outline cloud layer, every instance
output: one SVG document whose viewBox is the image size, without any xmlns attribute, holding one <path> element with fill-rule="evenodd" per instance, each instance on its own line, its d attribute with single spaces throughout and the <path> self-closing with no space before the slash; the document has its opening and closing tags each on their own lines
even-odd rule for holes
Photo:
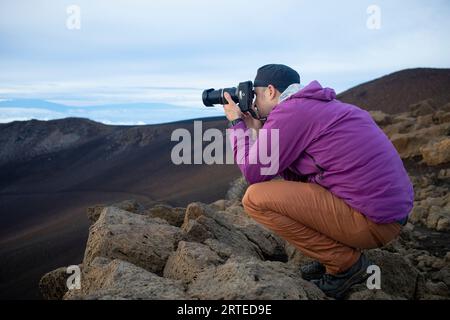
<svg viewBox="0 0 450 320">
<path fill-rule="evenodd" d="M 223 116 L 222 108 L 196 108 L 164 104 L 153 103 L 123 104 L 88 106 L 79 107 L 66 105 L 40 100 L 30 100 L 8 100 L 0 101 L 0 123 L 4 123 L 17 120 L 21 121 L 33 119 L 44 120 L 48 120 L 72 117 L 86 118 L 106 124 L 123 125 L 139 125 L 165 123 L 182 120 L 215 116 Z"/>
<path fill-rule="evenodd" d="M 341 2 L 327 0 L 322 2 L 293 0 L 246 2 L 235 0 L 150 1 L 100 0 L 96 1 L 19 0 L 0 2 L 0 99 L 30 98 L 51 100 L 79 106 L 117 103 L 154 102 L 181 105 L 201 110 L 201 93 L 203 89 L 236 85 L 239 81 L 252 80 L 258 67 L 267 63 L 284 63 L 298 69 L 304 84 L 318 79 L 323 85 L 333 87 L 339 92 L 358 84 L 401 69 L 415 67 L 450 67 L 450 44 L 448 39 L 450 4 L 445 0 L 380 1 L 352 0 Z M 81 10 L 81 30 L 69 30 L 66 26 L 68 5 L 77 4 Z M 367 28 L 367 7 L 375 3 L 380 8 L 381 28 L 375 31 Z"/>
</svg>

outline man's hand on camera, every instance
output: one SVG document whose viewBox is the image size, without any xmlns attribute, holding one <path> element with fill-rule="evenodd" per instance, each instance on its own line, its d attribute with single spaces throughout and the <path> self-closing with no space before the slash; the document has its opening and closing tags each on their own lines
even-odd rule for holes
<svg viewBox="0 0 450 320">
<path fill-rule="evenodd" d="M 228 102 L 228 104 L 223 106 L 225 107 L 224 108 L 225 114 L 228 120 L 231 121 L 241 118 L 243 119 L 247 127 L 258 131 L 263 125 L 263 124 L 260 120 L 253 118 L 253 116 L 248 112 L 245 113 L 245 114 L 241 112 L 240 108 L 236 105 L 229 94 L 230 93 L 224 92 L 224 96 Z"/>
<path fill-rule="evenodd" d="M 229 104 L 224 105 L 224 109 L 225 113 L 226 116 L 229 121 L 233 121 L 239 118 L 243 118 L 243 115 L 240 109 L 235 103 L 232 99 L 228 92 L 224 92 L 224 96 Z"/>
<path fill-rule="evenodd" d="M 262 121 L 259 120 L 254 118 L 249 112 L 246 112 L 245 114 L 244 112 L 242 117 L 248 129 L 249 128 L 254 129 L 258 131 L 263 125 Z"/>
</svg>

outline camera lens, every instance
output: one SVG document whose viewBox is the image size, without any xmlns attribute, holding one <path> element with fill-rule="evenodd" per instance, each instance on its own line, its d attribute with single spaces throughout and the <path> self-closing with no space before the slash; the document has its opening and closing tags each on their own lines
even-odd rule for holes
<svg viewBox="0 0 450 320">
<path fill-rule="evenodd" d="M 228 104 L 228 103 L 224 96 L 224 93 L 227 92 L 229 93 L 232 99 L 235 103 L 239 103 L 239 99 L 237 94 L 237 90 L 236 86 L 231 88 L 227 88 L 215 90 L 214 89 L 210 89 L 203 91 L 202 96 L 203 104 L 208 107 L 211 107 L 215 105 L 223 105 Z"/>
<path fill-rule="evenodd" d="M 211 99 L 209 95 L 215 89 L 207 89 L 209 90 L 204 90 L 202 96 L 203 103 L 205 106 L 210 107 L 214 105 L 215 104 L 211 102 Z"/>
</svg>

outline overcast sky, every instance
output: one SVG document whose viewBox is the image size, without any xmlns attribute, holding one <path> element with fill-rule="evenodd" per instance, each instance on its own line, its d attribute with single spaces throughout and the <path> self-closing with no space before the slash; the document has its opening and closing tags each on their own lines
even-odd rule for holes
<svg viewBox="0 0 450 320">
<path fill-rule="evenodd" d="M 294 68 L 300 73 L 303 85 L 315 80 L 340 92 L 360 83 L 404 68 L 421 67 L 450 67 L 450 0 L 413 1 L 367 1 L 363 0 L 333 1 L 266 0 L 250 1 L 193 1 L 185 0 L 175 1 L 89 0 L 85 1 L 37 0 L 0 0 L 0 99 L 23 98 L 35 98 L 61 102 L 71 105 L 84 105 L 135 102 L 163 102 L 192 108 L 196 115 L 201 114 L 201 93 L 204 88 L 234 86 L 240 81 L 253 80 L 257 68 L 268 63 L 284 63 Z M 67 29 L 67 19 L 74 16 L 66 12 L 69 5 L 77 5 L 80 9 L 80 29 Z M 380 10 L 380 29 L 368 28 L 367 21 L 375 16 L 368 7 L 375 4 Z"/>
</svg>

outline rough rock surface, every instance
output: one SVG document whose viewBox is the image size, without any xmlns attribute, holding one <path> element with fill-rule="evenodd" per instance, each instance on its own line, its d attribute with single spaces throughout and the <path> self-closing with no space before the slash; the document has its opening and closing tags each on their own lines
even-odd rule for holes
<svg viewBox="0 0 450 320">
<path fill-rule="evenodd" d="M 143 215 L 144 214 L 150 217 L 159 218 L 166 220 L 170 224 L 174 226 L 180 227 L 183 223 L 184 219 L 185 208 L 179 208 L 181 207 L 174 208 L 170 206 L 166 205 L 159 204 L 149 209 L 144 211 Z"/>
<path fill-rule="evenodd" d="M 110 205 L 110 206 L 130 212 L 135 213 L 139 213 L 143 210 L 143 206 L 136 201 L 137 200 L 126 200 L 121 202 Z M 88 207 L 86 211 L 88 217 L 91 222 L 94 223 L 97 221 L 100 215 L 104 208 L 108 206 L 109 205 L 104 204 L 101 204 L 90 207 Z"/>
<path fill-rule="evenodd" d="M 50 272 L 46 274 L 40 279 L 39 283 L 39 287 L 44 299 L 49 300 L 61 300 L 66 292 L 67 290 L 66 282 L 69 275 L 66 273 L 67 267 L 61 267 Z"/>
<path fill-rule="evenodd" d="M 83 263 L 87 266 L 97 257 L 102 257 L 114 259 L 121 259 L 135 264 L 152 272 L 161 273 L 171 252 L 176 249 L 176 245 L 181 238 L 181 233 L 179 228 L 170 225 L 164 220 L 136 214 L 113 207 L 105 207 L 96 223 L 90 227 L 90 231 Z"/>
<path fill-rule="evenodd" d="M 188 299 L 184 292 L 184 288 L 180 281 L 173 280 L 161 277 L 153 273 L 143 269 L 131 263 L 117 259 L 111 260 L 104 258 L 97 258 L 82 272 L 82 288 L 79 290 L 72 290 L 66 293 L 64 299 L 84 299 L 88 300 L 97 299 L 176 299 Z"/>
<path fill-rule="evenodd" d="M 285 263 L 270 261 L 262 261 L 253 257 L 244 257 L 240 256 L 228 260 L 225 264 L 209 268 L 199 274 L 189 287 L 188 293 L 192 298 L 207 299 L 288 299 L 294 300 L 301 299 L 324 299 L 325 295 L 315 285 L 302 279 L 299 271 L 288 267 Z"/>
<path fill-rule="evenodd" d="M 426 163 L 431 166 L 437 165 L 445 163 L 450 162 L 450 138 L 446 137 L 431 143 L 425 146 L 420 148 L 420 151 Z"/>
<path fill-rule="evenodd" d="M 276 236 L 253 220 L 246 214 L 242 207 L 234 205 L 228 208 L 224 211 L 215 211 L 214 207 L 199 203 L 192 203 L 187 207 L 184 222 L 181 228 L 185 233 L 188 239 L 208 244 L 214 250 L 218 251 L 219 255 L 225 256 L 238 255 L 244 255 L 253 256 L 261 259 L 278 260 L 286 261 L 287 257 L 284 248 L 284 241 Z"/>
<path fill-rule="evenodd" d="M 164 277 L 182 280 L 187 283 L 188 283 L 195 279 L 200 272 L 209 267 L 218 265 L 223 263 L 223 259 L 206 245 L 200 243 L 180 241 L 178 245 L 177 251 L 170 256 L 166 264 L 164 271 Z"/>
<path fill-rule="evenodd" d="M 382 299 L 386 298 L 391 299 L 414 299 L 415 297 L 417 283 L 418 279 L 419 271 L 415 268 L 405 259 L 399 253 L 393 253 L 383 250 L 375 249 L 367 252 L 367 255 L 371 262 L 379 267 L 381 271 L 381 290 L 369 290 L 365 284 L 360 285 L 353 289 L 353 293 L 350 292 L 349 299 L 361 299 L 365 297 L 368 299 Z"/>
</svg>

